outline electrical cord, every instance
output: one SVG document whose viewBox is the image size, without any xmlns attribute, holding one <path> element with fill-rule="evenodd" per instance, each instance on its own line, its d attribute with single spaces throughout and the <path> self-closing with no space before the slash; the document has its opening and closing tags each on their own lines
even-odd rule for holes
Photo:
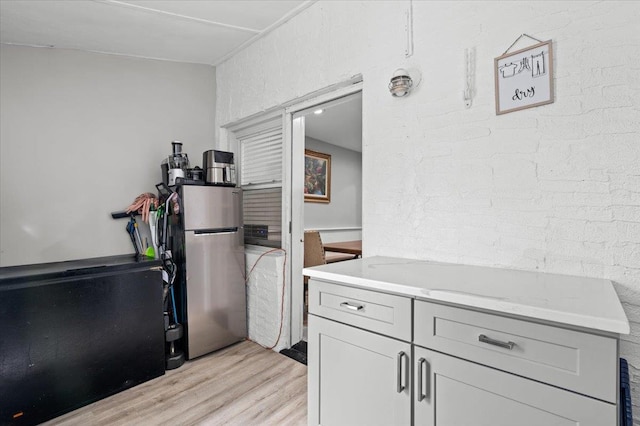
<svg viewBox="0 0 640 426">
<path fill-rule="evenodd" d="M 245 279 L 245 286 L 247 285 L 250 278 L 251 274 L 261 259 L 266 255 L 275 252 L 282 251 L 284 254 L 284 259 L 282 271 L 283 275 L 283 282 L 281 298 L 280 323 L 278 335 L 276 341 L 273 346 L 268 347 L 261 345 L 263 347 L 270 350 L 274 349 L 278 344 L 281 338 L 282 331 L 283 327 L 284 317 L 284 301 L 285 295 L 286 273 L 287 253 L 285 249 L 279 248 L 275 248 L 261 254 L 255 262 L 247 275 Z M 252 340 L 248 339 L 249 340 L 259 344 L 259 343 Z"/>
</svg>

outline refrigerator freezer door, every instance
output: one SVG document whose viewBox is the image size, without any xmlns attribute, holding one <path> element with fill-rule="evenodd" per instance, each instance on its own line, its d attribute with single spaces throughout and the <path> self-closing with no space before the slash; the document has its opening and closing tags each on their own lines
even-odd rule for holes
<svg viewBox="0 0 640 426">
<path fill-rule="evenodd" d="M 233 187 L 204 186 L 198 185 L 184 185 L 182 188 L 182 205 L 184 209 L 184 230 L 202 230 L 239 227 L 241 226 L 242 208 L 242 189 Z"/>
<path fill-rule="evenodd" d="M 187 338 L 187 355 L 190 360 L 241 340 L 247 336 L 246 309 L 246 292 L 244 278 L 244 255 L 243 234 L 240 229 L 239 232 L 224 232 L 198 233 L 191 231 L 185 231 L 186 258 Z"/>
</svg>

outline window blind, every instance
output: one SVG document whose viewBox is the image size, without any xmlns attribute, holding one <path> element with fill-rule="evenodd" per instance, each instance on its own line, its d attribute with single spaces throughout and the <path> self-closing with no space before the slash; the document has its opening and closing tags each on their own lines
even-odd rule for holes
<svg viewBox="0 0 640 426">
<path fill-rule="evenodd" d="M 272 188 L 270 189 L 261 189 L 244 191 L 243 203 L 244 203 L 243 209 L 245 229 L 245 243 L 252 244 L 275 247 L 280 247 L 282 238 L 282 192 L 281 188 Z"/>
<path fill-rule="evenodd" d="M 282 238 L 282 197 L 283 163 L 283 132 L 281 120 L 277 119 L 273 121 L 245 129 L 235 135 L 239 145 L 240 159 L 240 174 L 239 183 L 243 190 L 243 206 L 245 243 L 274 247 L 280 247 Z"/>
<path fill-rule="evenodd" d="M 240 184 L 243 188 L 250 185 L 267 184 L 272 184 L 279 187 L 282 185 L 282 126 L 277 127 L 238 138 L 240 146 L 241 168 L 241 173 Z"/>
</svg>

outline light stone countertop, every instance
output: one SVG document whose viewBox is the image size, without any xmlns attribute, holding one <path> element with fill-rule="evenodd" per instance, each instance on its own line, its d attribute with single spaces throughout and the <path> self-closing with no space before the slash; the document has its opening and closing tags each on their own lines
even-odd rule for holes
<svg viewBox="0 0 640 426">
<path fill-rule="evenodd" d="M 610 280 L 536 272 L 444 263 L 388 257 L 370 257 L 361 259 L 340 262 L 303 269 L 304 276 L 341 283 L 356 287 L 380 291 L 423 300 L 438 301 L 499 312 L 607 332 L 629 334 L 630 327 L 615 290 Z"/>
</svg>

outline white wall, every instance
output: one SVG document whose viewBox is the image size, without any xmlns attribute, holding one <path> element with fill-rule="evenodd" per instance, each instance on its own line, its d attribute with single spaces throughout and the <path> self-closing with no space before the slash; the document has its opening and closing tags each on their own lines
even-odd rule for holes
<svg viewBox="0 0 640 426">
<path fill-rule="evenodd" d="M 622 337 L 621 355 L 630 361 L 636 414 L 640 411 L 640 56 L 637 27 L 640 16 L 640 2 L 512 2 L 414 2 L 415 55 L 405 60 L 405 13 L 409 2 L 319 2 L 217 68 L 217 123 L 226 124 L 360 74 L 363 78 L 363 229 L 364 253 L 553 272 L 613 279 L 631 324 L 631 335 Z M 496 117 L 494 107 L 493 61 L 523 32 L 543 40 L 554 39 L 556 103 Z M 393 71 L 399 67 L 417 67 L 424 73 L 421 85 L 408 98 L 392 98 L 386 89 Z M 471 110 L 463 108 L 464 49 L 476 47 L 476 95 Z"/>
<path fill-rule="evenodd" d="M 110 212 L 123 210 L 142 192 L 155 192 L 155 184 L 161 181 L 160 163 L 171 151 L 171 140 L 182 140 L 193 165 L 201 165 L 202 151 L 213 148 L 215 99 L 215 69 L 209 66 L 175 63 L 64 50 L 8 46 L 0 47 L 0 233 L 0 265 L 5 266 L 132 253 L 133 249 L 125 230 L 126 220 L 112 220 Z"/>
<path fill-rule="evenodd" d="M 331 155 L 331 198 L 330 203 L 318 203 L 304 202 L 304 229 L 320 229 L 323 242 L 342 241 L 358 239 L 362 232 L 354 228 L 361 228 L 362 224 L 362 156 L 360 152 L 353 151 L 312 138 L 308 137 L 305 140 L 305 148 L 318 152 Z M 348 230 L 343 228 L 352 228 Z"/>
<path fill-rule="evenodd" d="M 272 249 L 258 246 L 245 245 L 247 284 L 247 314 L 248 338 L 253 341 L 265 347 L 271 348 L 277 352 L 283 349 L 291 347 L 290 336 L 290 323 L 284 320 L 290 316 L 289 308 L 290 304 L 290 289 L 288 285 L 284 289 L 284 268 L 285 258 L 283 252 L 274 252 L 264 255 Z"/>
</svg>

